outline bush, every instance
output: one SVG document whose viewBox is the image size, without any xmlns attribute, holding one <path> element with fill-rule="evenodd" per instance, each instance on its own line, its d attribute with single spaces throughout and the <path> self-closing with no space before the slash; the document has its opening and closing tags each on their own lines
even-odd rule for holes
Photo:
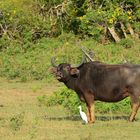
<svg viewBox="0 0 140 140">
<path fill-rule="evenodd" d="M 130 48 L 134 46 L 134 43 L 132 39 L 128 38 L 123 38 L 125 39 L 120 39 L 122 40 L 118 43 L 121 45 L 126 48 Z"/>
<path fill-rule="evenodd" d="M 10 119 L 10 125 L 11 129 L 17 131 L 18 129 L 19 131 L 24 122 L 24 114 L 25 116 L 24 112 L 21 113 L 14 116 Z"/>
<path fill-rule="evenodd" d="M 93 50 L 97 53 L 100 60 L 109 63 L 118 63 L 122 62 L 125 57 L 135 62 L 139 62 L 139 46 L 133 48 L 133 50 L 129 49 L 125 49 L 134 45 L 131 39 L 124 39 L 119 43 L 123 46 L 120 46 L 112 44 L 106 45 L 97 44 L 97 42 L 100 42 L 106 36 L 105 27 L 111 24 L 115 24 L 120 16 L 124 15 L 128 12 L 132 17 L 134 13 L 136 13 L 136 17 L 133 26 L 137 35 L 139 32 L 139 24 L 136 22 L 139 17 L 139 11 L 137 8 L 135 12 L 129 12 L 132 10 L 123 11 L 117 6 L 119 2 L 105 1 L 103 3 L 99 0 L 90 4 L 88 0 L 83 0 L 79 2 L 79 0 L 72 0 L 68 1 L 62 0 L 19 0 L 4 0 L 0 2 L 0 77 L 6 77 L 9 79 L 14 79 L 18 78 L 22 81 L 33 80 L 51 79 L 51 76 L 48 70 L 50 66 L 50 60 L 53 55 L 59 58 L 61 57 L 63 59 L 61 61 L 56 58 L 56 62 L 63 62 L 78 63 L 83 54 L 78 47 L 84 45 L 88 48 Z M 133 5 L 133 4 L 137 6 L 138 0 L 136 2 L 128 3 Z M 126 13 L 119 13 L 119 16 L 117 13 L 121 11 Z M 111 21 L 115 22 L 113 23 L 107 23 Z M 122 19 L 126 19 L 125 17 Z"/>
<path fill-rule="evenodd" d="M 75 115 L 79 113 L 77 106 L 82 105 L 85 112 L 85 104 L 80 102 L 79 98 L 78 97 L 75 92 L 65 87 L 63 88 L 62 88 L 58 91 L 53 94 L 50 98 L 47 98 L 45 95 L 43 96 L 38 97 L 38 99 L 39 103 L 46 106 L 61 105 L 68 110 L 71 114 Z M 98 101 L 95 102 L 95 108 L 96 113 L 111 113 L 109 112 L 116 113 L 126 113 L 126 114 L 130 112 L 130 100 L 128 99 L 124 99 L 124 100 L 117 103 L 106 103 Z"/>
<path fill-rule="evenodd" d="M 72 114 L 76 114 L 80 113 L 78 111 L 78 106 L 81 105 L 85 108 L 83 103 L 81 103 L 79 99 L 75 93 L 74 91 L 70 90 L 65 87 L 66 88 L 63 88 L 56 92 L 49 98 L 48 99 L 45 95 L 38 97 L 39 104 L 42 105 L 48 106 L 61 105 L 65 108 Z"/>
</svg>

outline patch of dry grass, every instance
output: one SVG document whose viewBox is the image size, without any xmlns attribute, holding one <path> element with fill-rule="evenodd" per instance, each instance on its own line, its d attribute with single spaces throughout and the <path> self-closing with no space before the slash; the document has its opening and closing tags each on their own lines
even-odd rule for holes
<svg viewBox="0 0 140 140">
<path fill-rule="evenodd" d="M 116 118 L 113 113 L 114 119 L 110 119 L 110 116 L 106 115 L 97 114 L 97 119 L 95 124 L 83 125 L 81 120 L 78 116 L 72 117 L 68 113 L 67 111 L 60 106 L 52 107 L 47 108 L 39 105 L 37 101 L 37 97 L 44 94 L 50 96 L 57 86 L 48 85 L 43 82 L 24 83 L 8 82 L 4 82 L 0 81 L 0 140 L 28 140 L 32 139 L 37 140 L 68 140 L 111 140 L 139 140 L 140 138 L 139 130 L 140 126 L 140 112 L 137 116 L 138 120 L 136 122 L 130 123 L 126 120 L 121 117 Z M 23 123 L 19 123 L 21 118 L 19 117 L 23 112 Z M 11 118 L 15 122 L 11 124 Z M 15 130 L 14 128 L 20 128 Z"/>
</svg>

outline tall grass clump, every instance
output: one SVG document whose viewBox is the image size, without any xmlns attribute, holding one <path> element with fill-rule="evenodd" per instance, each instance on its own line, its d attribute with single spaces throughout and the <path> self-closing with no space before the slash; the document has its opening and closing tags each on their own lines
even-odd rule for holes
<svg viewBox="0 0 140 140">
<path fill-rule="evenodd" d="M 18 129 L 19 131 L 22 126 L 24 122 L 24 114 L 25 116 L 24 112 L 21 113 L 14 116 L 10 119 L 10 127 L 11 129 L 17 131 Z"/>
<path fill-rule="evenodd" d="M 79 113 L 77 106 L 82 105 L 85 111 L 85 104 L 79 100 L 78 96 L 77 95 L 74 91 L 71 90 L 66 88 L 67 87 L 64 87 L 54 93 L 53 95 L 48 98 L 44 95 L 43 96 L 39 96 L 38 99 L 40 105 L 44 105 L 48 107 L 51 106 L 57 105 L 61 105 L 68 110 L 71 114 L 75 115 Z M 123 114 L 128 114 L 130 111 L 130 102 L 129 98 L 128 98 L 116 103 L 106 103 L 98 101 L 95 101 L 95 112 L 98 113 L 102 114 L 106 114 L 112 112 L 110 113 Z"/>
<path fill-rule="evenodd" d="M 65 108 L 72 114 L 77 114 L 78 112 L 78 106 L 81 105 L 84 107 L 84 104 L 80 102 L 79 98 L 77 96 L 74 91 L 70 90 L 65 87 L 62 88 L 58 91 L 54 92 L 54 93 L 51 97 L 47 98 L 45 95 L 41 96 L 38 97 L 38 100 L 40 105 L 44 105 L 48 107 L 50 106 L 61 105 Z"/>
</svg>

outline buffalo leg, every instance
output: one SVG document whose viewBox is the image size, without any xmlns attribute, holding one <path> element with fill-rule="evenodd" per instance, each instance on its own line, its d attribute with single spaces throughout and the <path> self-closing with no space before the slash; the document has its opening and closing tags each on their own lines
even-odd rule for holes
<svg viewBox="0 0 140 140">
<path fill-rule="evenodd" d="M 88 122 L 91 123 L 95 122 L 95 112 L 94 101 L 94 97 L 92 93 L 93 92 L 87 91 L 89 92 L 85 92 L 87 93 L 83 95 L 86 95 L 84 96 L 87 107 L 87 112 Z"/>
<path fill-rule="evenodd" d="M 87 112 L 88 122 L 90 123 L 94 123 L 95 121 L 95 110 L 94 103 L 93 103 L 89 105 L 87 105 Z"/>
<path fill-rule="evenodd" d="M 93 103 L 90 108 L 90 122 L 93 123 L 95 122 L 95 107 L 94 103 Z"/>
<path fill-rule="evenodd" d="M 140 106 L 140 104 L 139 97 L 131 97 L 132 103 L 132 112 L 129 119 L 130 122 L 134 121 L 135 117 Z"/>
<path fill-rule="evenodd" d="M 89 109 L 87 106 L 87 111 L 86 115 L 87 115 L 88 122 L 90 122 L 90 118 Z"/>
</svg>

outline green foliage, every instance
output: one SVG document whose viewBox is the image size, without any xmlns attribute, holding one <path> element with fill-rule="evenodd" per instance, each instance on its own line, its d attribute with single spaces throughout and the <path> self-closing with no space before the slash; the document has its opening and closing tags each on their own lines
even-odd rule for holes
<svg viewBox="0 0 140 140">
<path fill-rule="evenodd" d="M 56 46 L 57 45 L 61 44 L 61 42 L 57 42 L 53 44 L 54 40 L 47 40 L 46 38 L 45 42 L 42 40 L 31 49 L 27 49 L 29 50 L 27 52 L 23 52 L 23 50 L 18 47 L 9 48 L 3 52 L 0 53 L 1 54 L 0 59 L 1 59 L 0 68 L 0 76 L 9 78 L 10 79 L 20 78 L 21 81 L 32 80 L 39 80 L 49 78 L 47 79 L 51 78 L 50 72 L 48 70 L 50 66 L 50 59 L 53 51 Z"/>
<path fill-rule="evenodd" d="M 115 25 L 119 22 L 121 22 L 125 25 L 130 22 L 133 26 L 135 31 L 139 34 L 139 19 L 140 15 L 139 8 L 140 7 L 139 0 L 132 1 L 132 0 L 126 1 L 128 0 L 122 1 L 124 2 L 119 1 L 115 1 L 109 0 L 105 1 L 95 0 L 97 1 L 90 0 L 92 1 L 86 0 L 72 0 L 68 1 L 64 0 L 29 0 L 31 1 L 25 0 L 16 0 L 12 1 L 10 0 L 0 1 L 0 42 L 2 42 L 0 49 L 7 47 L 12 46 L 12 42 L 14 41 L 24 49 L 26 50 L 30 45 L 30 43 L 36 43 L 40 39 L 44 37 L 55 37 L 60 35 L 66 32 L 72 32 L 79 35 L 79 36 L 83 36 L 87 35 L 93 37 L 94 39 L 99 41 L 103 35 L 105 38 L 106 34 L 105 31 L 106 27 Z"/>
<path fill-rule="evenodd" d="M 130 99 L 123 99 L 125 100 L 115 103 L 105 103 L 98 101 L 97 101 L 95 105 L 96 107 L 96 112 L 103 114 L 102 113 L 104 114 L 105 113 L 112 113 L 123 114 L 121 113 L 129 114 L 131 110 L 130 101 Z"/>
<path fill-rule="evenodd" d="M 0 34 L 1 32 L 0 42 L 2 42 L 2 44 L 0 46 L 1 49 L 12 47 L 15 45 L 13 44 L 15 41 L 16 46 L 19 45 L 24 51 L 29 47 L 31 43 L 34 43 L 39 39 L 47 35 L 48 32 L 50 27 L 48 19 L 46 22 L 46 20 L 44 21 L 40 15 L 39 17 L 39 14 L 37 10 L 37 3 L 34 2 L 34 0 L 29 1 L 27 0 L 22 0 L 20 1 L 16 0 L 12 1 L 8 0 L 3 1 L 5 2 L 0 2 L 1 15 L 0 16 Z"/>
<path fill-rule="evenodd" d="M 43 96 L 38 96 L 37 99 L 39 103 L 40 106 L 43 105 L 47 106 L 45 105 L 49 104 L 46 102 L 47 98 L 44 94 Z M 57 104 L 55 103 L 57 102 L 53 101 L 54 104 Z M 52 99 L 50 100 L 53 100 L 53 96 Z"/>
<path fill-rule="evenodd" d="M 134 43 L 132 39 L 128 38 L 126 38 L 122 39 L 119 43 L 121 45 L 125 47 L 126 48 L 130 48 L 134 46 Z"/>
<path fill-rule="evenodd" d="M 38 80 L 47 79 L 48 81 L 52 79 L 52 75 L 49 70 L 51 66 L 50 60 L 52 56 L 55 56 L 57 65 L 58 64 L 63 62 L 67 62 L 71 63 L 76 64 L 80 62 L 83 55 L 77 43 L 78 38 L 72 34 L 64 34 L 56 38 L 48 39 L 44 38 L 40 40 L 37 44 L 33 45 L 32 44 L 32 48 L 28 48 L 28 51 L 24 52 L 19 46 L 11 47 L 8 48 L 0 53 L 0 76 L 3 77 L 7 77 L 7 79 L 18 79 L 23 82 L 30 80 Z M 134 63 L 139 63 L 140 61 L 140 56 L 139 52 L 140 48 L 139 44 L 136 41 L 135 43 L 130 41 L 126 39 L 118 44 L 113 44 L 103 45 L 99 44 L 93 40 L 91 39 L 81 40 L 80 46 L 81 45 L 88 47 L 86 48 L 92 50 L 95 52 L 95 60 L 99 60 L 104 62 L 107 63 L 122 63 L 127 59 Z M 125 49 L 128 48 L 130 49 Z"/>
<path fill-rule="evenodd" d="M 63 88 L 59 90 L 60 91 L 55 92 L 53 96 L 52 96 L 48 99 L 45 95 L 41 96 L 38 97 L 38 100 L 41 105 L 51 106 L 56 105 L 63 105 L 70 113 L 74 114 L 78 114 L 78 106 L 81 104 L 78 97 L 77 96 L 73 91 L 66 88 Z"/>
<path fill-rule="evenodd" d="M 56 18 L 59 19 L 55 22 L 58 24 L 56 25 L 61 24 L 62 26 L 63 29 L 59 29 L 59 30 L 66 31 L 72 31 L 76 34 L 81 35 L 86 35 L 91 36 L 95 39 L 99 41 L 102 36 L 106 36 L 106 27 L 111 26 L 113 26 L 120 22 L 124 23 L 125 25 L 128 23 L 140 25 L 137 21 L 139 18 L 139 4 L 138 0 L 134 1 L 122 1 L 124 2 L 118 1 L 110 1 L 112 0 L 104 1 L 99 1 L 101 0 L 93 1 L 83 0 L 79 2 L 79 0 L 74 1 L 72 0 L 70 1 L 63 1 L 61 6 L 62 6 L 64 10 L 63 11 L 59 10 L 63 13 L 60 15 L 61 16 Z M 60 22 L 59 18 L 61 17 L 62 21 L 60 24 Z M 119 29 L 119 27 L 116 28 Z"/>
<path fill-rule="evenodd" d="M 7 79 L 12 79 L 19 78 L 23 82 L 30 80 L 39 80 L 46 79 L 50 80 L 52 77 L 49 71 L 50 65 L 50 59 L 53 55 L 61 58 L 61 60 L 56 58 L 57 63 L 61 62 L 65 62 L 78 63 L 82 56 L 77 42 L 82 39 L 80 45 L 84 45 L 91 49 L 95 50 L 100 60 L 105 62 L 112 63 L 119 63 L 123 61 L 123 57 L 127 57 L 131 59 L 135 62 L 139 62 L 139 46 L 135 47 L 131 51 L 131 48 L 128 52 L 125 48 L 135 46 L 134 41 L 128 38 L 124 39 L 116 46 L 114 44 L 104 45 L 99 44 L 96 42 L 101 42 L 104 38 L 110 41 L 106 29 L 107 27 L 114 26 L 119 30 L 120 27 L 114 25 L 120 22 L 124 24 L 127 34 L 127 23 L 131 24 L 135 32 L 139 35 L 140 31 L 139 16 L 139 0 L 131 1 L 133 0 L 125 1 L 110 1 L 112 0 L 104 1 L 98 0 L 94 1 L 84 0 L 38 0 L 4 0 L 0 2 L 0 76 L 9 78 Z M 125 46 L 123 50 L 119 45 Z"/>
<path fill-rule="evenodd" d="M 80 101 L 78 97 L 74 91 L 70 90 L 65 87 L 66 88 L 62 88 L 58 91 L 54 93 L 55 94 L 49 97 L 51 98 L 47 98 L 45 95 L 37 97 L 40 104 L 41 105 L 49 106 L 58 105 L 58 104 L 63 106 L 65 108 L 71 113 L 74 114 L 78 114 L 79 112 L 78 108 L 77 108 L 81 103 L 85 111 L 85 104 Z M 96 113 L 116 113 L 120 114 L 122 113 L 126 113 L 126 114 L 130 112 L 130 100 L 128 99 L 126 99 L 122 101 L 117 103 L 106 103 L 98 101 L 96 101 L 95 106 L 96 110 L 95 108 Z"/>
<path fill-rule="evenodd" d="M 101 20 L 107 20 L 103 18 L 105 18 L 104 11 L 102 11 L 99 9 L 95 9 L 93 10 L 92 8 L 88 8 L 85 15 L 84 15 L 80 17 L 79 18 L 81 22 L 80 28 L 84 34 L 87 34 L 93 36 L 94 39 L 98 41 L 99 39 L 99 38 L 103 32 L 103 30 L 104 30 L 102 25 L 97 23 L 102 22 L 104 22 Z"/>
<path fill-rule="evenodd" d="M 14 130 L 16 131 L 20 129 L 24 122 L 24 113 L 20 113 L 20 114 L 13 116 L 10 120 L 10 127 Z"/>
</svg>

